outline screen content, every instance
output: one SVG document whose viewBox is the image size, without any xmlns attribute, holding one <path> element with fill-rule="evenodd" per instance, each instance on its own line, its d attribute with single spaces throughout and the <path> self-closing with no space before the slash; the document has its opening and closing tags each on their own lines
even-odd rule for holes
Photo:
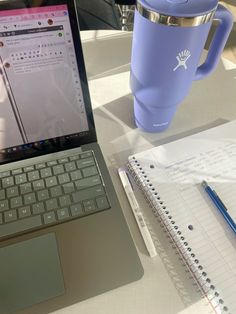
<svg viewBox="0 0 236 314">
<path fill-rule="evenodd" d="M 67 7 L 66 4 L 46 7 L 0 11 L 0 151 L 8 148 L 49 139 L 88 131 L 88 125 L 78 68 L 72 36 Z"/>
</svg>

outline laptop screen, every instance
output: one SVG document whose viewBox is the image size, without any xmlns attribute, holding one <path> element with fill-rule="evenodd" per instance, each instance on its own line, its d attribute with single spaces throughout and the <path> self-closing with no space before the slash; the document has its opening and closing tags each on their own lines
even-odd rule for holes
<svg viewBox="0 0 236 314">
<path fill-rule="evenodd" d="M 50 147 L 65 148 L 69 145 L 77 143 L 89 134 L 88 108 L 86 107 L 79 68 L 80 68 L 78 54 L 75 49 L 68 8 L 66 4 L 60 4 L 47 6 L 4 10 L 0 11 L 0 141 L 1 163 L 11 156 L 22 156 L 22 153 L 47 151 Z M 79 35 L 76 40 L 80 41 Z"/>
</svg>

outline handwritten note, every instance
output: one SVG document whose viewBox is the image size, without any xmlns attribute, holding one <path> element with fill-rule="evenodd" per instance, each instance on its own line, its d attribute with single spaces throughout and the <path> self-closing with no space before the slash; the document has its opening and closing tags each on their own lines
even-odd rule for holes
<svg viewBox="0 0 236 314">
<path fill-rule="evenodd" d="M 205 293 L 212 298 L 212 302 L 217 299 L 216 305 L 223 311 L 236 314 L 236 301 L 235 297 L 236 285 L 236 237 L 222 216 L 209 199 L 200 184 L 204 179 L 216 190 L 229 210 L 232 217 L 236 221 L 236 121 L 234 121 L 200 133 L 135 155 L 137 161 L 146 177 L 143 184 L 146 193 L 158 209 L 160 216 L 174 238 L 190 268 L 201 285 L 206 285 Z"/>
</svg>

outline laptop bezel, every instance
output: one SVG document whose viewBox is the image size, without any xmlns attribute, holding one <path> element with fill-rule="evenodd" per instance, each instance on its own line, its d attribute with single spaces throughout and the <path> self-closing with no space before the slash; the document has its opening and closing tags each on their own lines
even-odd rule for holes
<svg viewBox="0 0 236 314">
<path fill-rule="evenodd" d="M 31 143 L 24 145 L 23 149 L 18 150 L 5 149 L 0 152 L 0 164 L 5 164 L 11 162 L 55 152 L 68 149 L 79 147 L 86 144 L 92 143 L 97 141 L 95 126 L 88 83 L 82 47 L 79 24 L 77 13 L 76 4 L 74 0 L 56 0 L 42 1 L 41 5 L 35 5 L 35 0 L 8 0 L 6 1 L 0 1 L 0 10 L 11 10 L 27 8 L 52 6 L 61 5 L 67 5 L 72 33 L 74 47 L 75 49 L 78 68 L 80 78 L 86 113 L 88 121 L 89 130 L 87 131 L 81 136 L 70 138 L 66 134 L 66 136 L 48 139 L 45 143 L 42 138 L 42 143 L 36 147 Z"/>
</svg>

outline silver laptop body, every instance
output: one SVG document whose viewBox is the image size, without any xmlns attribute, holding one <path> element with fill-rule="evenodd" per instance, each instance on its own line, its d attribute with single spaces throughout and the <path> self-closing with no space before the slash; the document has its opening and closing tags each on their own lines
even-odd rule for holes
<svg viewBox="0 0 236 314">
<path fill-rule="evenodd" d="M 97 141 L 90 100 L 74 1 L 67 0 L 45 1 L 19 1 L 0 1 L 0 189 L 0 314 L 16 313 L 21 314 L 48 313 L 139 279 L 144 273 L 123 215 L 109 174 Z"/>
</svg>

